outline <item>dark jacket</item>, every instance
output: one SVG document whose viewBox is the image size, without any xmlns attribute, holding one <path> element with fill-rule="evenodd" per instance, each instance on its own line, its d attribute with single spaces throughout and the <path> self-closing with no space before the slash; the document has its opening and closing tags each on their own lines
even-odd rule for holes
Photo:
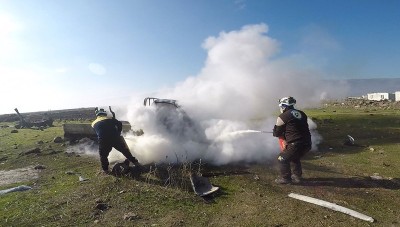
<svg viewBox="0 0 400 227">
<path fill-rule="evenodd" d="M 307 115 L 302 111 L 294 109 L 286 109 L 283 113 L 278 116 L 277 122 L 273 130 L 273 136 L 278 137 L 284 137 L 287 143 L 298 143 L 311 144 L 311 136 L 308 125 L 307 120 Z"/>
<path fill-rule="evenodd" d="M 91 125 L 94 129 L 99 139 L 109 140 L 119 138 L 121 134 L 122 128 L 122 123 L 114 118 L 110 118 L 105 116 L 98 116 L 95 121 L 93 121 Z"/>
</svg>

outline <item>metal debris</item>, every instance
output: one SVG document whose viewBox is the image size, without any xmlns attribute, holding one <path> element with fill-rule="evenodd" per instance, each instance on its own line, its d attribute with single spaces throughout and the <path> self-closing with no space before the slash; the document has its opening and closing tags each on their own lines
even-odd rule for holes
<svg viewBox="0 0 400 227">
<path fill-rule="evenodd" d="M 310 203 L 325 207 L 331 209 L 335 211 L 338 211 L 349 215 L 366 221 L 373 222 L 375 222 L 373 218 L 353 210 L 346 208 L 342 206 L 322 200 L 306 196 L 293 193 L 291 193 L 287 196 Z"/>
</svg>

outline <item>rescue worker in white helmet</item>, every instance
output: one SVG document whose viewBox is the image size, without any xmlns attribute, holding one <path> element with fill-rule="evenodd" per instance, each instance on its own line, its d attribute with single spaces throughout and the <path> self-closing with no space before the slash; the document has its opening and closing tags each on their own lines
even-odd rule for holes
<svg viewBox="0 0 400 227">
<path fill-rule="evenodd" d="M 91 124 L 95 131 L 97 135 L 99 144 L 99 151 L 101 166 L 104 174 L 108 174 L 110 173 L 108 168 L 109 166 L 108 156 L 113 147 L 120 152 L 131 162 L 136 166 L 141 166 L 136 158 L 132 156 L 129 148 L 126 143 L 125 139 L 121 136 L 122 128 L 122 123 L 113 117 L 114 118 L 107 117 L 107 112 L 103 109 L 95 108 L 96 119 Z"/>
<path fill-rule="evenodd" d="M 273 130 L 273 136 L 285 139 L 285 146 L 278 157 L 279 165 L 280 177 L 274 181 L 279 184 L 300 183 L 302 178 L 302 168 L 300 159 L 311 149 L 311 136 L 307 120 L 307 116 L 303 111 L 295 109 L 296 100 L 292 97 L 285 97 L 279 100 L 279 106 L 281 114 L 279 116 Z M 291 162 L 293 165 L 293 176 L 291 169 Z"/>
</svg>

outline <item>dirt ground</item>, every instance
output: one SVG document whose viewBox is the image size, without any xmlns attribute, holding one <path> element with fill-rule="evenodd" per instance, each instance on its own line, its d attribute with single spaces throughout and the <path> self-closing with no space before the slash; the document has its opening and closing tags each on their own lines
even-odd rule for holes
<svg viewBox="0 0 400 227">
<path fill-rule="evenodd" d="M 20 182 L 29 181 L 33 179 L 35 179 L 39 177 L 38 172 L 40 171 L 36 170 L 35 170 L 33 166 L 29 166 L 29 167 L 17 169 L 6 171 L 0 171 L 0 186 L 3 186 Z"/>
</svg>

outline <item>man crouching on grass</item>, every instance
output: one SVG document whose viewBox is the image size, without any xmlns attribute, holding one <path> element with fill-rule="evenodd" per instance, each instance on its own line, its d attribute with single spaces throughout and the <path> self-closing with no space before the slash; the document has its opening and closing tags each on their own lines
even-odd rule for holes
<svg viewBox="0 0 400 227">
<path fill-rule="evenodd" d="M 107 112 L 103 109 L 96 108 L 95 113 L 97 118 L 91 124 L 97 134 L 99 146 L 99 152 L 101 164 L 102 169 L 104 174 L 110 174 L 109 169 L 108 170 L 109 165 L 108 156 L 113 147 L 120 152 L 131 162 L 136 166 L 141 166 L 136 158 L 132 156 L 131 152 L 124 139 L 121 135 L 122 127 L 122 123 L 116 119 L 107 117 Z"/>
</svg>

